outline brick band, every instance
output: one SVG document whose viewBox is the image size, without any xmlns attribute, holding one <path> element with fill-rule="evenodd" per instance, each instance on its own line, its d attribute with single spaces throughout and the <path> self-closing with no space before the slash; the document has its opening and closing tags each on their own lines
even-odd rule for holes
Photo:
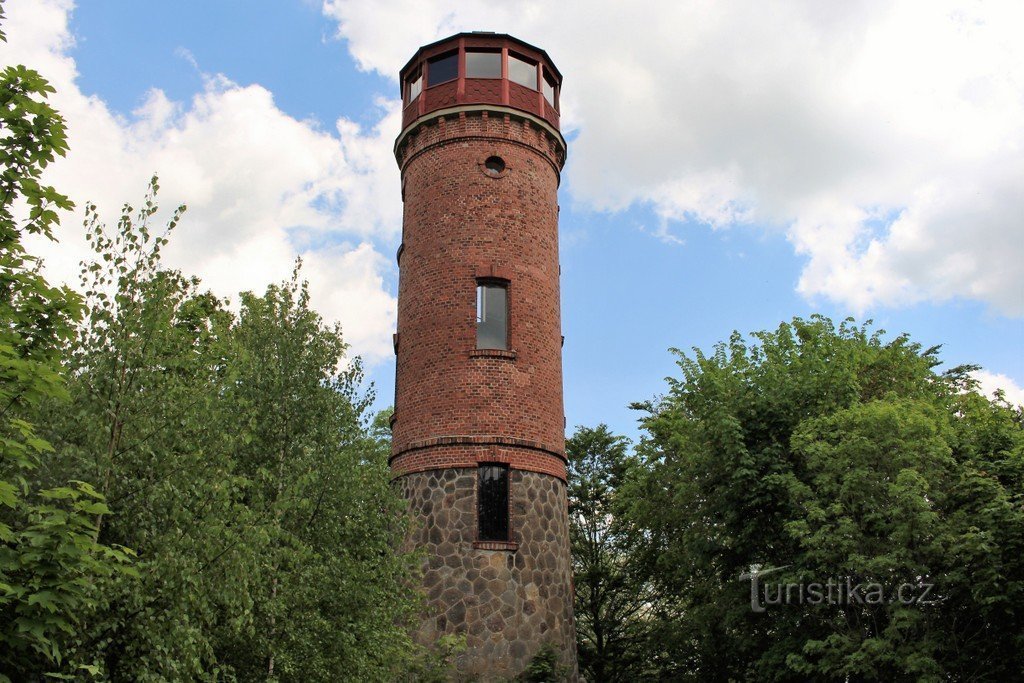
<svg viewBox="0 0 1024 683">
<path fill-rule="evenodd" d="M 393 479 L 412 473 L 455 468 L 474 468 L 483 463 L 507 463 L 511 469 L 547 474 L 565 482 L 567 477 L 565 456 L 548 449 L 531 447 L 454 441 L 450 443 L 437 444 L 406 450 L 391 457 L 390 462 Z M 462 440 L 468 437 L 449 437 Z"/>
<path fill-rule="evenodd" d="M 556 447 L 536 441 L 524 439 L 494 435 L 448 435 L 410 442 L 402 449 L 391 454 L 389 462 L 411 451 L 440 446 L 458 446 L 463 445 L 524 448 L 543 452 L 565 462 L 566 458 L 563 448 Z"/>
<path fill-rule="evenodd" d="M 429 115 L 420 117 L 405 127 L 396 140 L 394 147 L 395 153 L 398 157 L 398 150 L 417 126 L 442 118 L 455 118 L 469 114 L 479 114 L 483 112 L 494 113 L 500 116 L 511 116 L 523 121 L 529 121 L 555 139 L 561 148 L 563 157 L 568 146 L 560 131 L 541 119 L 522 111 L 507 107 L 494 104 L 485 105 L 466 105 L 446 108 L 433 112 Z"/>
</svg>

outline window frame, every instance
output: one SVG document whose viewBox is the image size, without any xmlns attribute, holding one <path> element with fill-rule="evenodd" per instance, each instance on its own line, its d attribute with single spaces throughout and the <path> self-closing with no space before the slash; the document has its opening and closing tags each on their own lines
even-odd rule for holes
<svg viewBox="0 0 1024 683">
<path fill-rule="evenodd" d="M 422 94 L 423 88 L 424 75 L 422 67 L 418 67 L 406 80 L 405 96 L 407 105 L 413 102 Z M 415 95 L 412 94 L 414 88 L 418 88 Z"/>
<path fill-rule="evenodd" d="M 465 74 L 465 79 L 501 79 L 503 67 L 500 48 L 466 48 L 464 52 Z M 496 56 L 497 58 L 498 73 L 494 76 L 488 76 L 472 75 L 470 72 L 470 54 L 486 54 Z"/>
<path fill-rule="evenodd" d="M 488 350 L 507 351 L 511 350 L 510 333 L 510 284 L 508 280 L 490 277 L 476 278 L 476 306 L 475 327 L 476 335 L 475 350 Z M 504 346 L 481 346 L 481 325 L 486 321 L 480 317 L 483 308 L 483 317 L 487 315 L 486 309 L 487 303 L 486 290 L 490 288 L 504 290 L 504 306 L 505 310 L 504 331 Z"/>
<path fill-rule="evenodd" d="M 519 54 L 509 50 L 507 60 L 507 80 L 510 82 L 537 92 L 539 88 L 538 75 L 538 62 L 524 55 Z M 531 66 L 533 73 L 533 85 L 527 85 L 513 78 L 513 70 L 512 68 L 513 60 Z"/>
<path fill-rule="evenodd" d="M 460 74 L 460 51 L 454 50 L 439 54 L 429 58 L 425 61 L 426 67 L 424 89 L 428 89 L 440 85 L 459 80 Z M 454 75 L 441 81 L 435 82 L 431 78 L 432 65 L 448 59 L 454 57 L 455 67 Z"/>
<path fill-rule="evenodd" d="M 512 470 L 508 463 L 498 462 L 480 462 L 477 466 L 476 489 L 476 541 L 486 543 L 511 543 L 513 533 L 511 507 L 511 478 Z M 503 507 L 499 502 L 495 504 L 487 511 L 491 515 L 485 515 L 484 504 L 490 502 L 485 500 L 483 489 L 483 480 L 485 472 L 494 469 L 503 471 L 504 490 L 500 492 L 504 499 Z M 499 516 L 497 527 L 504 526 L 504 534 L 498 533 L 485 535 L 485 520 L 496 514 Z M 489 532 L 492 525 L 488 522 L 486 525 Z"/>
<path fill-rule="evenodd" d="M 557 81 L 549 70 L 545 65 L 541 78 L 541 91 L 545 100 L 553 109 L 558 110 L 558 94 L 559 87 Z M 551 93 L 551 99 L 548 99 L 546 87 L 550 87 Z"/>
</svg>

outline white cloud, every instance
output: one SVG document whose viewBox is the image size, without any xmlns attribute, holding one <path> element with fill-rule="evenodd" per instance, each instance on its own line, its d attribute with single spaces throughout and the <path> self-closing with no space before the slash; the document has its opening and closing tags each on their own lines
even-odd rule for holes
<svg viewBox="0 0 1024 683">
<path fill-rule="evenodd" d="M 393 77 L 417 46 L 462 29 L 507 31 L 547 49 L 567 76 L 563 122 L 576 132 L 565 183 L 575 200 L 605 211 L 646 204 L 663 220 L 653 233 L 668 241 L 682 241 L 682 222 L 697 221 L 719 229 L 755 223 L 782 230 L 807 260 L 798 288 L 808 298 L 827 297 L 856 310 L 965 296 L 987 302 L 1003 314 L 1024 315 L 1024 191 L 1024 45 L 1014 33 L 1024 21 L 1024 6 L 1010 2 L 861 2 L 703 3 L 695 0 L 633 6 L 615 2 L 498 4 L 468 0 L 455 7 L 441 0 L 329 0 L 323 4 L 360 66 Z M 391 145 L 400 123 L 397 101 L 381 101 L 381 120 L 370 129 L 342 119 L 333 131 L 283 113 L 266 89 L 213 76 L 190 102 L 174 102 L 157 89 L 128 117 L 78 90 L 68 23 L 70 0 L 10 3 L 0 61 L 26 63 L 41 71 L 59 89 L 54 101 L 69 120 L 72 149 L 49 178 L 79 201 L 95 200 L 111 221 L 123 200 L 138 201 L 149 173 L 160 172 L 164 207 L 186 200 L 190 209 L 167 256 L 173 264 L 199 274 L 223 295 L 286 277 L 296 252 L 305 252 L 317 308 L 342 322 L 356 351 L 372 359 L 388 357 L 395 305 L 383 284 L 391 262 L 373 247 L 398 236 L 401 207 Z M 72 276 L 84 251 L 75 220 L 65 220 L 64 244 L 47 255 L 53 271 Z"/>
<path fill-rule="evenodd" d="M 206 76 L 204 89 L 189 102 L 173 102 L 160 89 L 149 92 L 140 107 L 126 118 L 111 111 L 101 98 L 84 95 L 76 84 L 77 68 L 68 51 L 74 44 L 67 25 L 72 3 L 65 0 L 46 0 L 11 4 L 5 28 L 10 43 L 0 46 L 0 63 L 23 63 L 41 72 L 58 90 L 51 100 L 68 122 L 70 153 L 47 170 L 47 180 L 80 204 L 91 199 L 111 224 L 124 201 L 140 203 L 147 179 L 155 171 L 160 175 L 160 205 L 166 209 L 185 202 L 189 207 L 166 253 L 168 264 L 199 275 L 219 295 L 233 295 L 244 289 L 261 291 L 268 283 L 288 277 L 297 253 L 304 255 L 314 305 L 327 319 L 340 321 L 353 351 L 373 362 L 390 356 L 396 303 L 383 284 L 391 262 L 376 251 L 372 239 L 388 243 L 399 233 L 401 222 L 398 175 L 389 147 L 400 125 L 396 106 L 381 101 L 381 119 L 371 130 L 341 118 L 334 131 L 323 130 L 316 122 L 296 120 L 276 107 L 271 93 L 259 85 L 239 85 L 220 75 Z M 60 245 L 42 245 L 50 273 L 72 283 L 87 250 L 79 224 L 80 213 L 64 219 Z"/>
<path fill-rule="evenodd" d="M 461 30 L 506 31 L 547 49 L 566 76 L 563 122 L 580 133 L 572 146 L 565 184 L 575 199 L 598 209 L 617 210 L 633 204 L 647 204 L 677 232 L 681 221 L 692 220 L 719 228 L 756 222 L 784 230 L 797 251 L 808 259 L 798 287 L 807 298 L 826 297 L 856 310 L 962 297 L 984 301 L 1006 315 L 1024 315 L 1024 135 L 1024 41 L 1019 40 L 1024 4 L 1010 0 L 976 3 L 963 0 L 822 3 L 811 0 L 765 3 L 670 0 L 639 5 L 619 2 L 501 3 L 466 0 L 456 6 L 443 0 L 327 0 L 323 5 L 360 66 L 393 77 L 417 46 Z"/>
<path fill-rule="evenodd" d="M 973 377 L 979 382 L 978 391 L 987 397 L 991 399 L 997 390 L 1002 390 L 1007 401 L 1014 406 L 1024 406 L 1024 389 L 1009 377 L 1003 374 L 993 373 L 986 370 L 979 370 L 973 373 Z"/>
</svg>

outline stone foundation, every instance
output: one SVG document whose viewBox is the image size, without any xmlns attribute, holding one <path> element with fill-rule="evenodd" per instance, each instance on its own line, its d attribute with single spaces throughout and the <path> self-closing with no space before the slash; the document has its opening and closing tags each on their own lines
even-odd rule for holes
<svg viewBox="0 0 1024 683">
<path fill-rule="evenodd" d="M 457 468 L 405 474 L 394 481 L 410 505 L 413 524 L 408 543 L 425 552 L 423 581 L 429 609 L 417 634 L 417 641 L 431 646 L 444 634 L 465 634 L 467 649 L 457 662 L 459 674 L 483 681 L 506 680 L 520 673 L 543 643 L 552 642 L 561 652 L 571 680 L 577 680 L 566 488 L 564 481 L 544 473 L 510 470 L 511 542 L 507 545 L 477 543 L 476 495 L 477 473 L 476 468 Z"/>
</svg>

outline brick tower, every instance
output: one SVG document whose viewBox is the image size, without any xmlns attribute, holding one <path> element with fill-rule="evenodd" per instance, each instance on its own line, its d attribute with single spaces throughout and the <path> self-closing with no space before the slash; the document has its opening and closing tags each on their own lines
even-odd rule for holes
<svg viewBox="0 0 1024 683">
<path fill-rule="evenodd" d="M 420 48 L 401 71 L 404 127 L 395 144 L 404 204 L 398 309 L 396 392 L 391 469 L 415 519 L 410 543 L 425 550 L 424 583 L 429 606 L 417 636 L 427 645 L 446 634 L 466 634 L 467 649 L 457 662 L 461 673 L 487 679 L 517 675 L 545 642 L 554 645 L 573 679 L 577 678 L 568 529 L 561 360 L 557 189 L 567 146 L 559 131 L 558 99 L 562 77 L 544 51 L 505 34 L 462 33 Z"/>
</svg>

